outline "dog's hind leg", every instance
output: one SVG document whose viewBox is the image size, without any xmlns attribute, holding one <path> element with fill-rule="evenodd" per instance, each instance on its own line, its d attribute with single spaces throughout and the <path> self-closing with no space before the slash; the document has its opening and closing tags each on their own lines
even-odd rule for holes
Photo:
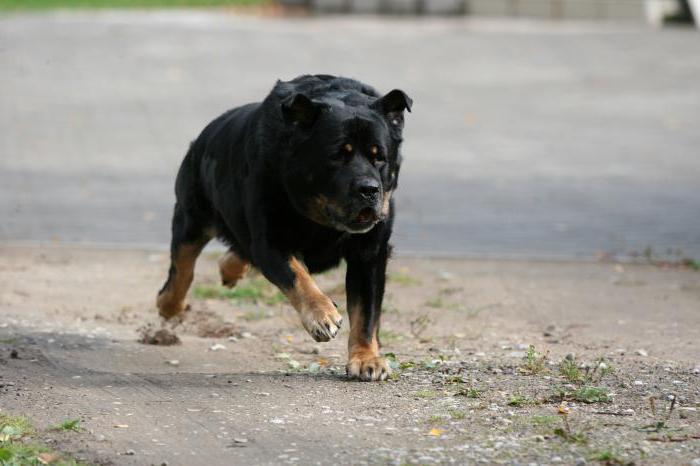
<svg viewBox="0 0 700 466">
<path fill-rule="evenodd" d="M 219 259 L 219 263 L 220 273 L 222 281 L 222 285 L 231 288 L 235 286 L 237 282 L 245 276 L 250 267 L 249 262 L 243 259 L 234 251 L 231 248 L 226 254 Z"/>
<path fill-rule="evenodd" d="M 194 277 L 195 262 L 201 252 L 211 238 L 204 227 L 178 205 L 176 204 L 173 218 L 171 248 L 171 262 L 167 280 L 158 294 L 157 305 L 160 315 L 166 319 L 171 319 L 184 313 L 186 309 L 185 297 Z"/>
</svg>

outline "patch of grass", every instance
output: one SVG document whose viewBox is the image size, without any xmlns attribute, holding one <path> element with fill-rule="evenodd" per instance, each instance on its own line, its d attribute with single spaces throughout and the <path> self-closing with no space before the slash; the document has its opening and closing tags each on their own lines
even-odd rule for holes
<svg viewBox="0 0 700 466">
<path fill-rule="evenodd" d="M 457 410 L 450 410 L 449 413 L 450 417 L 455 420 L 461 420 L 466 418 L 467 414 L 465 411 Z"/>
<path fill-rule="evenodd" d="M 557 416 L 549 415 L 535 415 L 537 416 L 532 416 L 531 420 L 534 425 L 541 426 L 550 426 L 555 424 L 559 422 L 559 418 Z"/>
<path fill-rule="evenodd" d="M 0 442 L 4 442 L 19 439 L 25 436 L 30 436 L 35 434 L 35 430 L 31 423 L 27 418 L 19 416 L 12 416 L 0 414 Z"/>
<path fill-rule="evenodd" d="M 405 270 L 402 270 L 398 272 L 390 273 L 387 278 L 389 282 L 395 283 L 401 286 L 417 286 L 421 285 L 421 281 L 419 279 L 412 276 Z"/>
<path fill-rule="evenodd" d="M 548 401 L 554 402 L 571 401 L 583 402 L 587 404 L 600 403 L 607 403 L 612 401 L 612 396 L 606 387 L 582 386 L 572 391 L 564 388 L 558 388 L 555 394 L 549 397 L 548 396 Z"/>
<path fill-rule="evenodd" d="M 700 260 L 693 259 L 689 258 L 686 258 L 682 260 L 682 264 L 687 267 L 691 269 L 696 271 L 700 271 Z"/>
<path fill-rule="evenodd" d="M 35 429 L 27 418 L 19 416 L 12 416 L 0 414 L 0 463 L 4 466 L 33 466 L 43 464 L 50 464 L 54 466 L 86 466 L 85 464 L 63 455 L 54 452 L 47 446 L 32 440 L 36 433 Z"/>
<path fill-rule="evenodd" d="M 596 403 L 607 403 L 612 401 L 612 398 L 607 388 L 601 387 L 582 387 L 573 392 L 573 400 L 589 404 Z"/>
<path fill-rule="evenodd" d="M 619 454 L 612 450 L 603 450 L 593 454 L 589 459 L 600 462 L 608 466 L 625 466 L 633 463 L 627 461 L 622 458 Z"/>
<path fill-rule="evenodd" d="M 582 373 L 580 369 L 576 360 L 574 359 L 564 358 L 559 366 L 559 371 L 561 376 L 571 383 L 577 383 L 582 380 Z"/>
<path fill-rule="evenodd" d="M 423 389 L 425 390 L 420 390 L 416 392 L 415 396 L 426 399 L 432 399 L 437 398 L 438 394 L 435 390 Z"/>
<path fill-rule="evenodd" d="M 530 345 L 524 359 L 524 363 L 520 366 L 519 371 L 524 374 L 529 375 L 535 375 L 547 371 L 546 364 L 548 357 L 548 353 L 542 354 L 537 352 L 534 345 Z"/>
<path fill-rule="evenodd" d="M 45 464 L 49 464 L 53 466 L 88 466 L 88 464 L 54 452 L 46 446 L 38 443 L 27 443 L 14 442 L 10 443 L 0 443 L 0 463 L 4 466 L 37 466 Z"/>
<path fill-rule="evenodd" d="M 465 388 L 459 389 L 461 390 L 455 394 L 458 396 L 463 396 L 472 399 L 477 399 L 481 397 L 481 391 L 476 388 L 470 387 Z"/>
<path fill-rule="evenodd" d="M 597 359 L 593 365 L 593 368 L 587 365 L 583 371 L 579 363 L 575 358 L 568 357 L 563 359 L 559 366 L 559 374 L 571 383 L 587 383 L 598 382 L 608 375 L 614 372 L 614 369 L 610 362 L 602 358 Z"/>
<path fill-rule="evenodd" d="M 0 10 L 52 9 L 59 8 L 157 8 L 190 7 L 233 6 L 248 6 L 269 4 L 270 0 L 0 0 Z"/>
<path fill-rule="evenodd" d="M 285 301 L 285 296 L 281 293 L 262 278 L 254 278 L 237 284 L 234 288 L 228 288 L 223 286 L 199 285 L 195 286 L 193 292 L 194 297 L 200 299 L 208 299 L 231 300 L 238 302 L 259 303 L 263 303 L 269 305 L 274 305 Z"/>
<path fill-rule="evenodd" d="M 520 394 L 516 394 L 509 398 L 507 405 L 515 407 L 522 407 L 530 405 L 537 404 L 535 400 L 532 399 Z"/>
<path fill-rule="evenodd" d="M 67 420 L 58 425 L 57 425 L 52 428 L 53 430 L 66 431 L 80 432 L 83 430 L 80 424 L 80 419 L 73 419 L 71 420 Z"/>
</svg>

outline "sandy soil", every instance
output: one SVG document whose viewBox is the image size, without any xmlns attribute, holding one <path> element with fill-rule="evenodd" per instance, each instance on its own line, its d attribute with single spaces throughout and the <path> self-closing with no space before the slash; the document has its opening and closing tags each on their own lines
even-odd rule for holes
<svg viewBox="0 0 700 466">
<path fill-rule="evenodd" d="M 690 464 L 700 453 L 700 273 L 690 270 L 604 263 L 565 263 L 396 259 L 392 264 L 382 328 L 384 351 L 395 354 L 395 378 L 384 383 L 347 382 L 344 373 L 347 327 L 332 343 L 316 344 L 302 329 L 293 310 L 255 275 L 240 285 L 259 294 L 255 302 L 246 297 L 220 299 L 215 253 L 205 253 L 198 265 L 192 308 L 184 324 L 174 330 L 182 342 L 168 347 L 138 343 L 143 327 L 160 328 L 153 301 L 167 270 L 167 256 L 163 252 L 94 250 L 56 247 L 25 248 L 0 246 L 0 412 L 27 415 L 43 428 L 69 418 L 81 418 L 85 433 L 41 434 L 63 450 L 99 464 L 370 464 L 529 463 Z M 342 270 L 318 277 L 322 288 L 343 303 Z M 568 356 L 581 373 L 564 378 L 559 365 Z M 580 393 L 591 386 L 606 394 L 595 402 Z M 528 362 L 526 355 L 530 344 L 538 354 Z"/>
</svg>

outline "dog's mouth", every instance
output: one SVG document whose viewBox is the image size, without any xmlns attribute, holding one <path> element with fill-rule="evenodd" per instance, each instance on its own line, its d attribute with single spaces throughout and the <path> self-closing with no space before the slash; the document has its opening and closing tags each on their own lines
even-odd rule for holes
<svg viewBox="0 0 700 466">
<path fill-rule="evenodd" d="M 371 207 L 364 207 L 354 216 L 350 222 L 345 221 L 344 228 L 345 230 L 353 233 L 363 233 L 369 231 L 381 219 L 375 209 Z"/>
<path fill-rule="evenodd" d="M 351 214 L 348 213 L 349 208 L 340 206 L 332 202 L 320 195 L 315 201 L 314 208 L 310 209 L 310 215 L 311 219 L 321 224 L 329 226 L 338 230 L 353 233 L 364 233 L 370 230 L 380 221 L 387 217 L 378 211 L 378 207 L 366 206 L 356 210 Z"/>
<path fill-rule="evenodd" d="M 353 223 L 360 224 L 365 224 L 374 223 L 378 218 L 375 210 L 370 207 L 366 207 L 361 210 L 355 218 Z"/>
</svg>

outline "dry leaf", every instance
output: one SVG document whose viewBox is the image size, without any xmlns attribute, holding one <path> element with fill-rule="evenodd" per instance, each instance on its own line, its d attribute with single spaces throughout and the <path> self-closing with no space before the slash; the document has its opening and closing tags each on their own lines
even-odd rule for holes
<svg viewBox="0 0 700 466">
<path fill-rule="evenodd" d="M 443 429 L 435 428 L 433 428 L 429 433 L 429 435 L 433 436 L 438 437 L 442 435 L 444 431 Z"/>
</svg>

